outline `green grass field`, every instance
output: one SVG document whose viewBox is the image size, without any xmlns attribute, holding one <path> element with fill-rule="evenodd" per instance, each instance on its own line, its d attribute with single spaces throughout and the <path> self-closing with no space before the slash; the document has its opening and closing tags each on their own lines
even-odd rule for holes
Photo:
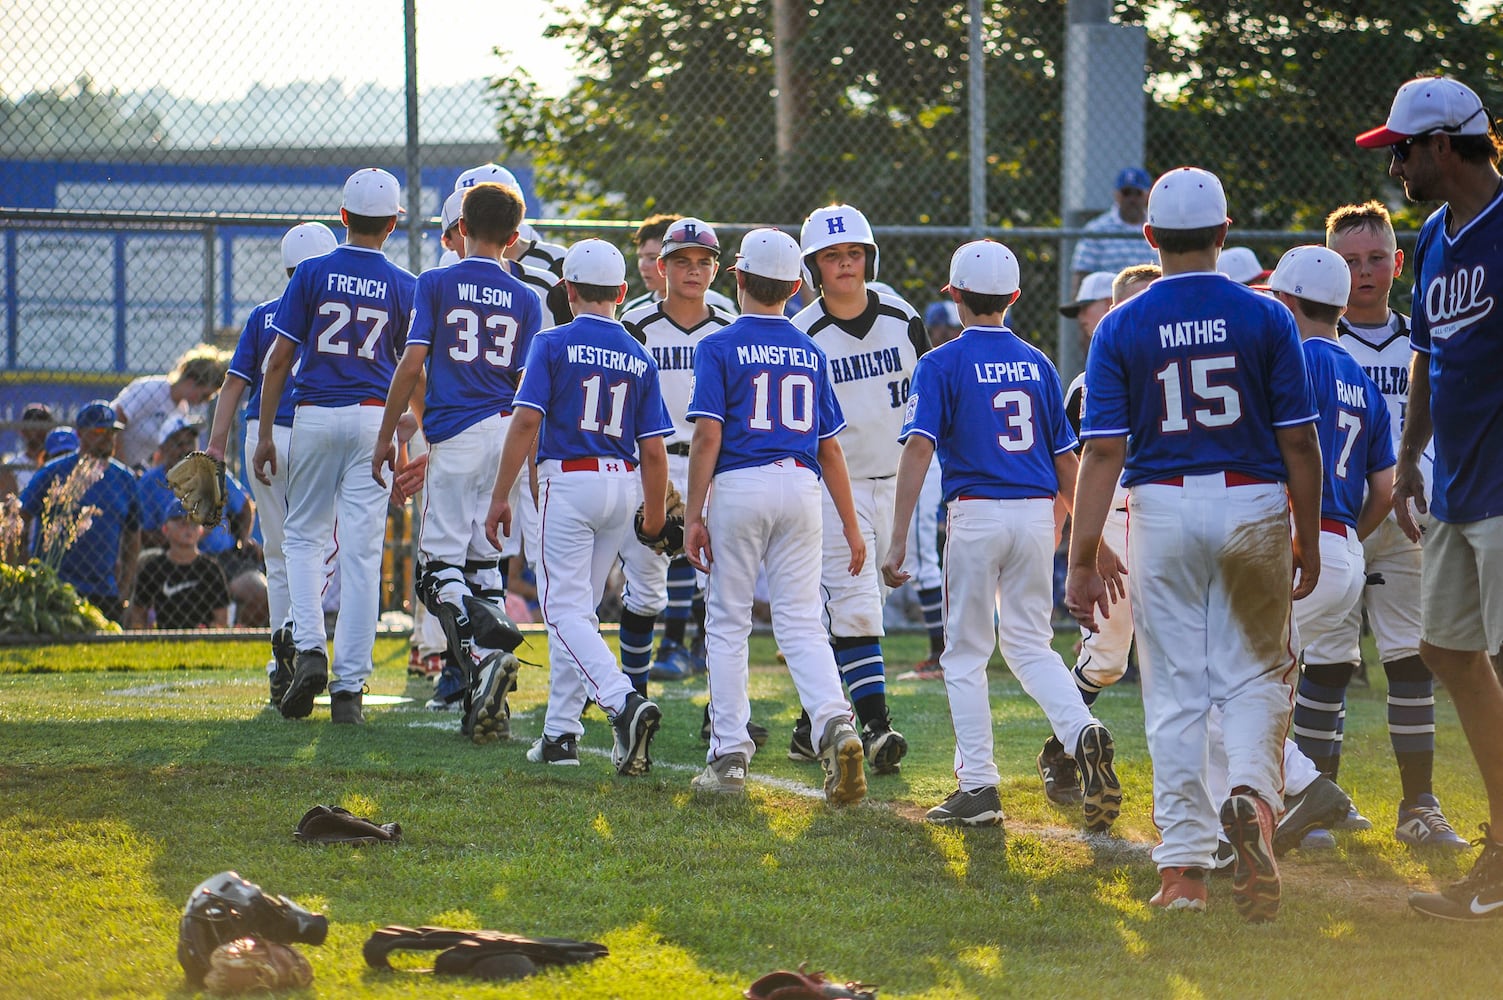
<svg viewBox="0 0 1503 1000">
<path fill-rule="evenodd" d="M 782 751 L 796 711 L 790 680 L 773 662 L 769 638 L 753 643 L 753 713 L 774 739 L 754 760 L 747 802 L 702 802 L 689 795 L 688 780 L 704 761 L 698 734 L 704 681 L 652 689 L 665 710 L 650 777 L 620 780 L 608 764 L 609 730 L 598 710 L 589 713 L 581 768 L 529 765 L 523 754 L 541 725 L 545 672 L 524 667 L 511 742 L 480 748 L 457 736 L 457 718 L 423 711 L 426 685 L 405 678 L 406 644 L 382 640 L 372 691 L 417 698 L 407 707 L 368 707 L 365 728 L 333 728 L 322 705 L 303 723 L 265 711 L 264 647 L 254 644 L 101 645 L 0 651 L 0 975 L 0 997 L 189 997 L 174 955 L 177 917 L 191 887 L 227 867 L 330 916 L 328 943 L 302 949 L 316 970 L 314 986 L 296 997 L 733 998 L 759 974 L 805 961 L 840 978 L 878 983 L 885 998 L 1082 997 L 1498 997 L 1500 925 L 1446 925 L 1409 914 L 1406 890 L 1456 878 L 1473 856 L 1415 855 L 1392 840 L 1398 785 L 1385 731 L 1382 680 L 1351 694 L 1342 781 L 1377 828 L 1340 836 L 1336 852 L 1285 859 L 1284 907 L 1276 924 L 1250 927 L 1236 916 L 1227 879 L 1213 880 L 1208 914 L 1152 912 L 1145 904 L 1158 882 L 1147 852 L 1154 838 L 1139 689 L 1125 685 L 1102 696 L 1097 712 L 1114 732 L 1127 803 L 1111 837 L 1083 837 L 1075 817 L 1045 802 L 1032 764 L 1046 726 L 1007 672 L 994 668 L 992 690 L 1007 830 L 952 831 L 924 826 L 921 813 L 953 788 L 953 739 L 940 683 L 890 684 L 894 717 L 913 747 L 900 776 L 871 778 L 865 804 L 836 812 L 818 800 L 819 769 L 787 761 Z M 503 986 L 423 975 L 369 971 L 359 949 L 371 930 L 389 923 L 467 926 L 604 941 L 610 958 Z M 1441 695 L 1437 790 L 1454 824 L 1469 837 L 1486 816 L 1480 785 L 1449 703 Z M 352 850 L 298 846 L 290 835 L 299 815 L 321 802 L 405 827 L 402 845 Z M 886 644 L 893 673 L 922 655 L 923 639 L 897 636 Z M 540 638 L 523 655 L 542 662 Z"/>
</svg>

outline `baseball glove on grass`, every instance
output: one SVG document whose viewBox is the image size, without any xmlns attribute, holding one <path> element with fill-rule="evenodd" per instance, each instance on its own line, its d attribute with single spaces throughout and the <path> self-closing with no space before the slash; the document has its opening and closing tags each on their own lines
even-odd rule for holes
<svg viewBox="0 0 1503 1000">
<path fill-rule="evenodd" d="M 377 824 L 368 819 L 355 816 L 343 808 L 316 805 L 305 813 L 298 823 L 293 835 L 297 841 L 307 844 L 366 845 L 400 842 L 402 835 L 401 825 L 397 823 Z"/>
<path fill-rule="evenodd" d="M 245 936 L 219 945 L 209 956 L 209 967 L 204 977 L 204 986 L 211 992 L 223 994 L 303 988 L 312 984 L 313 971 L 308 961 L 296 950 L 286 945 L 253 936 Z"/>
<path fill-rule="evenodd" d="M 841 997 L 850 1000 L 877 1000 L 877 990 L 875 986 L 858 982 L 836 983 L 829 981 L 822 972 L 806 972 L 806 963 L 802 963 L 797 972 L 782 970 L 770 973 L 756 980 L 743 994 L 750 1000 L 834 1000 Z"/>
<path fill-rule="evenodd" d="M 656 537 L 643 531 L 645 504 L 640 505 L 634 517 L 633 524 L 636 536 L 640 543 L 657 553 L 671 557 L 683 553 L 685 504 L 675 486 L 669 482 L 665 502 L 665 522 L 662 530 Z"/>
<path fill-rule="evenodd" d="M 167 483 L 181 502 L 189 518 L 201 525 L 210 527 L 218 525 L 222 521 L 227 497 L 225 463 L 203 451 L 192 451 L 166 473 Z"/>
<path fill-rule="evenodd" d="M 539 966 L 576 964 L 608 955 L 608 948 L 600 944 L 561 938 L 533 938 L 491 930 L 460 930 L 426 926 L 415 929 L 399 925 L 389 925 L 374 932 L 364 945 L 363 952 L 368 964 L 377 969 L 390 968 L 387 955 L 397 949 L 438 950 L 433 971 L 439 974 L 465 975 L 486 980 L 519 979 L 536 972 Z"/>
</svg>

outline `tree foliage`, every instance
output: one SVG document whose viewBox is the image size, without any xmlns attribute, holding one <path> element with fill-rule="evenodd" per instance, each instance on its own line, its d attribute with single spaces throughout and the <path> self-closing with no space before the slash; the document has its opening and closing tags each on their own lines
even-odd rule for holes
<svg viewBox="0 0 1503 1000">
<path fill-rule="evenodd" d="M 89 75 L 81 75 L 70 86 L 29 93 L 14 101 L 0 97 L 0 152 L 9 155 L 42 155 L 62 153 L 85 153 L 97 150 L 147 149 L 164 143 L 166 138 L 161 116 L 149 108 L 132 106 L 118 91 L 98 91 Z"/>
</svg>

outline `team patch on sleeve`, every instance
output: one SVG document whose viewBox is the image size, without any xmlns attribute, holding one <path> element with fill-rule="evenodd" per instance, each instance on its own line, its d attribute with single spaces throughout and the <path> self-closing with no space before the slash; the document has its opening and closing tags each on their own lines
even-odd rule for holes
<svg viewBox="0 0 1503 1000">
<path fill-rule="evenodd" d="M 910 395 L 906 403 L 904 418 L 904 424 L 910 424 L 914 421 L 916 414 L 919 396 L 915 393 Z"/>
</svg>

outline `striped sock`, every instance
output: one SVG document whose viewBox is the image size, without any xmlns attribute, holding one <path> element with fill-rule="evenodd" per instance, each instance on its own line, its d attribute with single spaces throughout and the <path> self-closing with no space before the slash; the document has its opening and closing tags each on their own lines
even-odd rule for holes
<svg viewBox="0 0 1503 1000">
<path fill-rule="evenodd" d="M 1345 690 L 1353 672 L 1352 664 L 1306 664 L 1300 680 L 1294 709 L 1292 732 L 1296 744 L 1324 775 L 1334 781 L 1339 770 L 1345 711 Z"/>
<path fill-rule="evenodd" d="M 1088 707 L 1093 706 L 1103 688 L 1085 677 L 1083 672 L 1084 662 L 1071 669 L 1072 676 L 1084 703 Z"/>
<path fill-rule="evenodd" d="M 943 650 L 944 636 L 943 603 L 942 587 L 919 589 L 918 595 L 925 626 L 929 634 L 932 654 Z"/>
<path fill-rule="evenodd" d="M 885 672 L 879 637 L 836 637 L 833 641 L 835 659 L 842 678 L 849 692 L 853 707 L 861 723 L 887 720 L 885 696 Z"/>
<path fill-rule="evenodd" d="M 652 641 L 655 616 L 640 615 L 623 609 L 619 629 L 619 640 L 622 670 L 627 676 L 637 693 L 646 696 L 648 675 L 651 665 Z"/>
<path fill-rule="evenodd" d="M 669 565 L 667 579 L 668 603 L 663 614 L 665 632 L 664 637 L 682 645 L 684 641 L 686 628 L 691 616 L 695 585 L 695 571 L 685 558 L 677 557 Z"/>
<path fill-rule="evenodd" d="M 1399 770 L 1405 802 L 1414 803 L 1419 795 L 1432 793 L 1432 781 L 1435 744 L 1435 707 L 1433 677 L 1417 655 L 1386 663 L 1385 670 L 1388 676 L 1387 719 L 1390 738 Z"/>
</svg>

